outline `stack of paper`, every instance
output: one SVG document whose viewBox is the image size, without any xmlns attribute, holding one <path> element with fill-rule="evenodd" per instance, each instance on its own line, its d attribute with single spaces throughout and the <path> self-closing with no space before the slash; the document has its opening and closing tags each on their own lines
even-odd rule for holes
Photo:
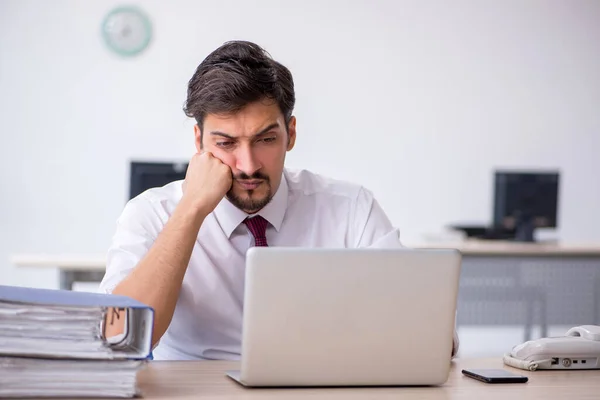
<svg viewBox="0 0 600 400">
<path fill-rule="evenodd" d="M 137 392 L 136 378 L 138 370 L 143 366 L 143 361 L 128 360 L 112 361 L 98 361 L 59 359 L 48 359 L 13 357 L 0 357 L 0 397 L 119 397 L 126 398 L 136 396 Z"/>
<path fill-rule="evenodd" d="M 46 306 L 17 303 L 0 303 L 0 353 L 4 354 L 23 355 L 66 356 L 100 358 L 110 358 L 110 349 L 101 338 L 99 322 L 103 317 L 104 313 L 101 307 L 90 308 Z"/>
<path fill-rule="evenodd" d="M 0 397 L 132 397 L 137 393 L 136 376 L 150 354 L 153 319 L 153 310 L 147 306 L 126 297 L 101 294 L 0 286 Z M 122 319 L 123 331 L 117 338 L 106 338 L 103 333 L 104 325 L 114 323 L 115 316 Z"/>
</svg>

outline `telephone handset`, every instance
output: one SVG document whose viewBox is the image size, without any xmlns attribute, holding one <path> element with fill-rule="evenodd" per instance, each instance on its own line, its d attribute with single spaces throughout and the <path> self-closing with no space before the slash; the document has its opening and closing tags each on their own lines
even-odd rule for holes
<svg viewBox="0 0 600 400">
<path fill-rule="evenodd" d="M 565 336 L 545 338 L 529 341 L 514 347 L 510 353 L 504 356 L 504 364 L 525 370 L 556 369 L 600 369 L 600 326 L 592 325 L 582 325 L 568 330 Z"/>
</svg>

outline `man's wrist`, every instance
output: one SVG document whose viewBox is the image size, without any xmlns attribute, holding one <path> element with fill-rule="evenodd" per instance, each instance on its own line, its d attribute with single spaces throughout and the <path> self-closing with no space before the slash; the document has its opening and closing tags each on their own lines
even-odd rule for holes
<svg viewBox="0 0 600 400">
<path fill-rule="evenodd" d="M 183 196 L 177 208 L 181 210 L 179 211 L 187 217 L 191 218 L 201 223 L 212 210 L 207 207 L 203 201 L 199 201 L 194 199 L 190 199 Z"/>
</svg>

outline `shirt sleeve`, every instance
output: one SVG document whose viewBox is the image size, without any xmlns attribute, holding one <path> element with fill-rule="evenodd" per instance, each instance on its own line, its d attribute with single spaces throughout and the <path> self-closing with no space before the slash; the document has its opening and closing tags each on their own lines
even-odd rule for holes
<svg viewBox="0 0 600 400">
<path fill-rule="evenodd" d="M 150 199 L 141 196 L 129 201 L 117 221 L 116 230 L 107 253 L 106 271 L 98 290 L 105 293 L 111 293 L 118 284 L 131 272 L 150 249 L 164 225 L 159 210 Z"/>
<path fill-rule="evenodd" d="M 371 192 L 361 187 L 357 197 L 354 209 L 354 217 L 352 225 L 355 231 L 354 240 L 355 247 L 389 248 L 402 247 L 399 238 L 399 230 L 393 227 L 390 221 L 379 204 L 374 198 Z"/>
<path fill-rule="evenodd" d="M 362 187 L 357 197 L 355 212 L 355 224 L 354 226 L 358 233 L 358 239 L 355 247 L 384 248 L 404 248 L 399 238 L 399 230 L 392 225 L 387 216 L 379 204 L 373 196 L 373 194 Z M 453 335 L 452 357 L 456 357 L 459 347 L 459 339 L 455 328 Z"/>
</svg>

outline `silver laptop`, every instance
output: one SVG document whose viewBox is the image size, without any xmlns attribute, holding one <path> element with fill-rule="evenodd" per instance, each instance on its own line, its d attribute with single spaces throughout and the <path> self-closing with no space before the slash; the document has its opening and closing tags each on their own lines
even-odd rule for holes
<svg viewBox="0 0 600 400">
<path fill-rule="evenodd" d="M 452 250 L 263 248 L 255 247 L 247 252 L 241 371 L 230 371 L 227 375 L 246 386 L 277 386 L 281 387 L 324 386 L 437 385 L 447 381 L 450 365 L 461 260 L 460 252 Z"/>
</svg>

